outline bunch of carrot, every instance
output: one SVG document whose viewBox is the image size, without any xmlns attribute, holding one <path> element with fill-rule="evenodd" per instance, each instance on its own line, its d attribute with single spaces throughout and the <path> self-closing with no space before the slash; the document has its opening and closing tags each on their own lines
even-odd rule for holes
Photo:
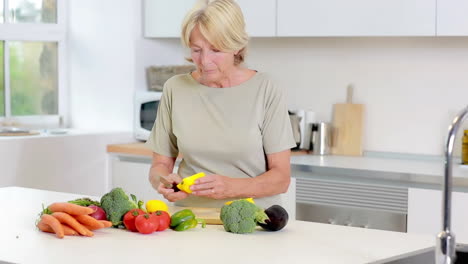
<svg viewBox="0 0 468 264">
<path fill-rule="evenodd" d="M 58 202 L 50 205 L 43 212 L 37 225 L 38 228 L 42 231 L 55 234 L 58 238 L 62 238 L 66 235 L 81 235 L 90 237 L 94 235 L 92 231 L 97 229 L 111 227 L 112 225 L 111 221 L 98 220 L 88 215 L 94 213 L 94 209 L 87 207 L 65 202 Z"/>
</svg>

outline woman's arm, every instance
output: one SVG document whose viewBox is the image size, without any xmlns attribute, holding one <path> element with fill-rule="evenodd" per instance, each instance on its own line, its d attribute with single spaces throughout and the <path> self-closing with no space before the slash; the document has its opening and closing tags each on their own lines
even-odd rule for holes
<svg viewBox="0 0 468 264">
<path fill-rule="evenodd" d="M 267 161 L 268 169 L 265 173 L 253 178 L 231 178 L 226 176 L 216 175 L 208 175 L 202 178 L 198 179 L 192 187 L 193 193 L 195 195 L 208 197 L 218 199 L 251 197 L 256 198 L 270 196 L 286 192 L 288 189 L 290 181 L 290 149 L 272 154 L 267 154 Z"/>
<path fill-rule="evenodd" d="M 168 179 L 172 179 L 174 182 L 178 183 L 183 179 L 177 174 L 172 173 L 174 166 L 176 158 L 164 156 L 153 152 L 153 157 L 152 164 L 149 175 L 149 180 L 153 188 L 157 190 L 161 194 L 169 201 L 172 202 L 186 198 L 189 195 L 184 192 L 176 192 L 171 188 L 165 188 L 163 184 L 159 180 L 160 176 L 167 176 Z"/>
<path fill-rule="evenodd" d="M 160 182 L 159 177 L 162 176 L 167 176 L 171 174 L 173 170 L 176 158 L 164 156 L 153 152 L 152 163 L 149 174 L 149 180 L 153 188 L 157 190 L 159 186 Z"/>
<path fill-rule="evenodd" d="M 290 149 L 272 154 L 267 154 L 267 159 L 268 171 L 256 177 L 248 179 L 238 179 L 246 181 L 246 186 L 240 189 L 240 195 L 237 197 L 252 197 L 256 198 L 274 195 L 287 192 L 290 182 Z"/>
</svg>

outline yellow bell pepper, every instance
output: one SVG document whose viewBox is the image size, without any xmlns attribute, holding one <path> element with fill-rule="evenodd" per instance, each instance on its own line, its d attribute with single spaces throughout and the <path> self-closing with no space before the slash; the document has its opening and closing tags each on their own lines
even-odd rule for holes
<svg viewBox="0 0 468 264">
<path fill-rule="evenodd" d="M 240 200 L 245 200 L 253 204 L 255 204 L 254 200 L 252 199 L 254 198 L 244 198 L 246 199 L 242 199 Z M 235 201 L 236 200 L 232 201 L 229 201 L 225 202 L 225 205 L 228 205 Z"/>
<path fill-rule="evenodd" d="M 197 179 L 205 176 L 205 173 L 201 172 L 185 178 L 176 186 L 179 188 L 179 189 L 187 193 L 192 193 L 192 190 L 190 190 L 190 186 L 194 184 L 195 180 L 197 180 Z"/>
</svg>

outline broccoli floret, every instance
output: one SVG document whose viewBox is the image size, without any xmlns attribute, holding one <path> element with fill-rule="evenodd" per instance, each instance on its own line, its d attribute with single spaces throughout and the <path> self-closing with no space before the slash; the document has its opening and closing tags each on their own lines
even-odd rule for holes
<svg viewBox="0 0 468 264">
<path fill-rule="evenodd" d="M 220 217 L 223 223 L 224 229 L 229 232 L 241 234 L 248 233 L 252 233 L 255 229 L 257 223 L 264 223 L 268 217 L 265 213 L 263 209 L 250 202 L 246 200 L 242 199 L 243 200 L 237 200 L 227 205 L 225 205 L 221 208 Z"/>
<path fill-rule="evenodd" d="M 113 189 L 108 193 L 102 196 L 100 203 L 106 214 L 108 220 L 111 221 L 114 227 L 117 227 L 122 224 L 122 219 L 125 213 L 132 209 L 139 208 L 141 207 L 142 201 L 137 201 L 135 196 L 131 194 L 133 201 L 128 197 L 122 188 L 118 187 Z"/>
</svg>

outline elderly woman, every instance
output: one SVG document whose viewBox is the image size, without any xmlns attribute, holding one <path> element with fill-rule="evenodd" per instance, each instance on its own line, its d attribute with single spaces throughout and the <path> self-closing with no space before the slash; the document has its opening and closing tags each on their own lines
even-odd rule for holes
<svg viewBox="0 0 468 264">
<path fill-rule="evenodd" d="M 196 64 L 196 71 L 171 78 L 165 84 L 155 123 L 147 144 L 154 152 L 150 176 L 151 185 L 168 200 L 182 206 L 220 207 L 225 201 L 240 198 L 253 197 L 259 205 L 266 207 L 278 202 L 278 194 L 286 192 L 290 182 L 290 148 L 295 145 L 287 109 L 282 91 L 271 82 L 266 74 L 242 66 L 248 42 L 243 16 L 239 7 L 233 0 L 214 0 L 193 9 L 186 17 L 182 26 L 182 43 L 191 50 L 191 56 L 188 60 Z M 182 191 L 176 192 L 160 183 L 159 178 L 163 176 L 178 184 L 184 178 L 199 172 L 204 172 L 208 175 L 197 180 L 191 188 L 191 194 Z M 176 159 L 180 153 L 183 157 L 176 175 L 172 173 Z"/>
</svg>

